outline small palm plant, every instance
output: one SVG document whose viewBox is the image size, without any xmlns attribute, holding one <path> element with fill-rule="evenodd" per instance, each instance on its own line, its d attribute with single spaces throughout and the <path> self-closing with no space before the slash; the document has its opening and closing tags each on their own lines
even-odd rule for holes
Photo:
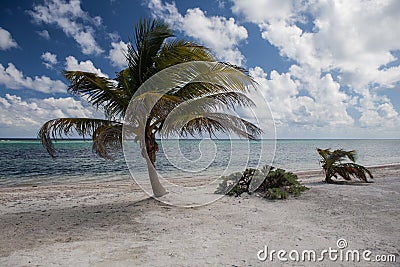
<svg viewBox="0 0 400 267">
<path fill-rule="evenodd" d="M 325 182 L 330 183 L 336 183 L 332 179 L 332 177 L 338 178 L 339 175 L 344 179 L 348 181 L 353 177 L 360 179 L 361 181 L 368 182 L 367 175 L 371 178 L 373 178 L 373 176 L 369 170 L 365 167 L 361 165 L 355 163 L 357 154 L 355 150 L 346 151 L 342 149 L 339 149 L 332 151 L 329 149 L 321 149 L 317 148 L 317 150 L 322 159 L 320 162 L 324 171 L 325 175 Z M 346 158 L 352 162 L 342 162 L 347 159 Z"/>
</svg>

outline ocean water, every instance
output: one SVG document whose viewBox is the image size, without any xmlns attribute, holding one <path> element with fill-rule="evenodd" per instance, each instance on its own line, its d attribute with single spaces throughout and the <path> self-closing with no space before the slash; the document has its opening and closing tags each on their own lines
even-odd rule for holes
<svg viewBox="0 0 400 267">
<path fill-rule="evenodd" d="M 400 163 L 400 139 L 392 140 L 327 140 L 278 140 L 276 144 L 272 141 L 257 141 L 247 142 L 247 140 L 210 140 L 202 143 L 198 140 L 171 140 L 160 142 L 160 150 L 157 156 L 157 168 L 161 174 L 176 178 L 185 177 L 192 177 L 199 173 L 205 176 L 217 173 L 229 165 L 228 173 L 244 166 L 253 167 L 269 164 L 292 171 L 320 169 L 319 156 L 315 148 L 348 149 L 355 149 L 358 153 L 358 163 L 369 166 L 392 164 Z M 90 141 L 60 141 L 55 144 L 59 156 L 55 159 L 51 158 L 38 140 L 0 140 L 0 186 L 11 186 L 25 184 L 50 184 L 95 181 L 108 181 L 131 178 L 127 163 L 127 161 L 134 173 L 146 174 L 146 166 L 135 165 L 137 158 L 141 160 L 139 154 L 126 152 L 130 155 L 126 160 L 122 152 L 114 152 L 114 160 L 104 160 L 95 155 L 92 151 Z"/>
</svg>

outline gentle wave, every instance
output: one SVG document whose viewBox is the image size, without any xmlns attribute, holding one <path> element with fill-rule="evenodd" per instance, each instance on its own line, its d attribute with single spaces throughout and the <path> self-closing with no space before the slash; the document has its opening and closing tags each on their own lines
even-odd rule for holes
<svg viewBox="0 0 400 267">
<path fill-rule="evenodd" d="M 104 181 L 124 179 L 129 179 L 130 175 L 122 152 L 115 152 L 113 161 L 101 159 L 94 154 L 91 149 L 91 142 L 79 140 L 57 142 L 58 157 L 54 160 L 49 156 L 38 140 L 1 140 L 0 145 L 0 185 L 8 186 L 22 184 L 33 184 L 64 183 L 80 181 Z M 293 171 L 314 170 L 320 169 L 319 158 L 316 148 L 347 149 L 354 149 L 358 151 L 359 157 L 357 162 L 367 166 L 372 166 L 394 164 L 400 163 L 400 140 L 343 140 L 288 140 L 277 140 L 273 165 L 282 168 Z M 231 140 L 213 140 L 218 151 L 213 161 L 204 172 L 205 177 L 218 171 L 226 165 L 229 160 L 232 165 L 240 165 L 242 158 L 238 155 L 231 155 Z M 163 153 L 162 145 L 166 147 L 171 146 L 176 140 L 162 141 L 156 164 L 159 170 L 170 175 L 184 178 L 191 177 L 191 172 L 183 176 L 175 170 L 169 159 Z M 182 155 L 188 159 L 194 160 L 202 155 L 199 149 L 200 140 L 180 140 L 179 145 Z M 256 142 L 248 144 L 247 140 L 233 140 L 235 147 L 243 147 L 243 151 L 251 151 L 248 159 L 250 167 L 257 166 L 257 160 L 260 152 Z M 274 151 L 274 142 L 269 140 L 265 142 L 266 153 L 273 154 L 269 157 L 272 158 Z M 134 170 L 138 173 L 145 174 L 146 168 Z M 269 165 L 272 162 L 264 162 Z"/>
</svg>

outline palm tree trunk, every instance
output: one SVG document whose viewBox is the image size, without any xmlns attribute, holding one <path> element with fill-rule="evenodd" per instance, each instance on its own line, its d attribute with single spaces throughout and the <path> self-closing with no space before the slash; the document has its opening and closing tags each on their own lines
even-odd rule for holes
<svg viewBox="0 0 400 267">
<path fill-rule="evenodd" d="M 146 161 L 150 180 L 153 192 L 155 197 L 160 197 L 166 194 L 167 192 L 165 188 L 162 185 L 159 180 L 158 174 L 155 168 L 156 153 L 158 150 L 158 146 L 155 140 L 155 133 L 146 134 L 146 136 L 145 142 L 147 153 L 146 153 L 142 150 L 142 155 L 145 159 Z"/>
<path fill-rule="evenodd" d="M 151 160 L 147 157 L 145 157 L 147 165 L 149 176 L 153 192 L 154 196 L 156 197 L 160 197 L 166 194 L 167 192 L 160 182 L 159 179 L 157 172 L 154 166 L 154 163 L 150 161 Z"/>
<path fill-rule="evenodd" d="M 327 170 L 326 172 L 325 170 L 325 182 L 331 184 L 337 184 L 337 181 L 336 181 L 332 179 L 332 175 L 328 174 Z"/>
<path fill-rule="evenodd" d="M 329 177 L 327 175 L 325 178 L 325 182 L 328 183 L 332 184 L 336 182 L 334 181 Z"/>
<path fill-rule="evenodd" d="M 329 165 L 328 167 L 327 163 L 326 163 L 322 165 L 325 176 L 325 182 L 327 183 L 331 183 L 329 184 L 336 183 L 332 180 L 332 176 L 329 172 Z"/>
</svg>

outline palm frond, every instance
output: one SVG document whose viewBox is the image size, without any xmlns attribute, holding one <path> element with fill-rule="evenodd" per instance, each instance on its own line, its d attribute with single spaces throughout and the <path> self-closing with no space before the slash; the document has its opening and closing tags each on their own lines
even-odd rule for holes
<svg viewBox="0 0 400 267">
<path fill-rule="evenodd" d="M 128 50 L 126 56 L 129 68 L 132 70 L 132 74 L 136 77 L 137 88 L 149 77 L 154 74 L 153 68 L 154 62 L 153 58 L 157 55 L 161 48 L 165 39 L 173 36 L 172 31 L 167 24 L 155 20 L 149 21 L 151 20 L 141 19 L 135 28 L 135 44 L 128 44 Z"/>
<path fill-rule="evenodd" d="M 211 113 L 195 114 L 180 113 L 175 115 L 172 117 L 168 117 L 164 123 L 160 132 L 160 135 L 166 137 L 175 134 L 182 136 L 190 135 L 194 136 L 197 134 L 202 135 L 206 133 L 211 137 L 216 135 L 214 134 L 218 132 L 228 134 L 233 133 L 241 137 L 242 137 L 254 140 L 262 133 L 261 129 L 252 123 L 233 115 L 222 113 Z"/>
<path fill-rule="evenodd" d="M 169 116 L 173 117 L 176 112 L 183 114 L 203 113 L 226 109 L 231 109 L 233 110 L 237 107 L 249 107 L 254 105 L 251 99 L 244 94 L 239 92 L 225 92 L 221 93 L 217 93 L 193 99 L 183 99 L 174 95 L 163 95 L 154 106 L 149 116 L 153 119 L 151 126 L 152 129 L 159 128 L 163 124 L 165 119 Z"/>
<path fill-rule="evenodd" d="M 227 108 L 232 110 L 239 106 L 243 107 L 247 107 L 254 106 L 254 102 L 249 98 L 248 98 L 244 92 L 221 86 L 217 84 L 203 83 L 198 82 L 188 84 L 178 91 L 172 95 L 180 97 L 184 101 L 191 101 L 194 99 L 202 98 L 203 97 L 214 98 L 216 99 Z"/>
<path fill-rule="evenodd" d="M 81 136 L 85 139 L 90 136 L 100 127 L 115 125 L 122 125 L 121 123 L 114 121 L 98 119 L 82 118 L 57 118 L 49 121 L 44 124 L 39 131 L 38 136 L 41 140 L 42 144 L 46 149 L 49 154 L 53 157 L 57 154 L 53 144 L 52 139 L 56 140 L 62 138 L 62 136 L 69 136 L 75 133 Z"/>
<path fill-rule="evenodd" d="M 357 158 L 357 152 L 354 150 L 350 150 L 352 151 L 346 151 L 346 157 L 353 162 L 355 162 Z"/>
<path fill-rule="evenodd" d="M 147 91 L 137 95 L 132 99 L 130 104 L 128 108 L 129 111 L 126 115 L 124 119 L 128 124 L 134 125 L 143 124 L 149 117 L 153 117 L 157 118 L 162 114 L 166 115 L 169 111 L 169 110 L 182 101 L 179 98 L 154 91 Z"/>
<path fill-rule="evenodd" d="M 210 52 L 206 47 L 196 44 L 192 42 L 186 42 L 182 40 L 175 40 L 170 42 L 163 45 L 158 55 L 155 59 L 155 66 L 157 70 L 161 70 L 177 64 L 193 61 L 215 61 L 214 57 L 212 56 Z"/>
<path fill-rule="evenodd" d="M 220 105 L 225 108 L 229 109 L 234 110 L 238 107 L 252 107 L 255 105 L 253 101 L 243 93 L 230 91 L 231 92 L 227 92 L 215 93 L 203 96 L 202 98 L 210 98 L 215 100 L 216 101 L 216 105 Z"/>
<path fill-rule="evenodd" d="M 182 99 L 182 94 L 179 93 L 180 89 L 191 83 L 204 83 L 214 84 L 215 93 L 214 97 L 217 101 L 235 104 L 232 100 L 244 105 L 250 104 L 251 101 L 242 94 L 247 90 L 247 86 L 252 85 L 253 80 L 244 73 L 233 68 L 225 64 L 215 62 L 195 61 L 171 67 L 162 71 L 148 79 L 140 88 L 135 97 L 131 102 L 129 108 L 128 121 L 133 122 L 142 120 L 142 122 L 136 122 L 136 124 L 144 124 L 143 120 L 147 120 L 147 116 L 162 96 L 167 94 L 171 96 L 180 96 Z M 220 92 L 230 92 L 226 94 L 216 94 Z"/>
<path fill-rule="evenodd" d="M 199 83 L 203 84 L 203 93 L 211 92 L 230 91 L 247 92 L 250 86 L 254 87 L 255 81 L 242 70 L 226 63 L 216 62 L 197 61 L 179 65 L 183 67 L 177 70 L 180 77 L 180 81 L 186 81 L 182 87 L 178 79 L 176 86 L 172 87 L 174 89 L 169 93 L 176 95 L 184 95 L 190 93 L 188 85 Z M 210 84 L 207 89 L 206 84 Z M 194 87 L 198 90 L 200 88 Z"/>
<path fill-rule="evenodd" d="M 136 92 L 139 83 L 136 76 L 134 72 L 130 67 L 124 69 L 117 73 L 117 77 L 114 79 L 116 80 L 118 84 L 118 88 L 119 88 L 125 92 L 129 99 L 133 98 L 132 97 Z"/>
<path fill-rule="evenodd" d="M 338 149 L 334 151 L 329 155 L 328 159 L 333 162 L 338 162 L 343 161 L 346 157 L 353 162 L 355 162 L 356 158 L 356 151 L 352 150 L 350 151 L 346 151 L 342 149 Z"/>
<path fill-rule="evenodd" d="M 64 76 L 70 83 L 68 90 L 72 93 L 81 96 L 87 96 L 88 102 L 98 108 L 102 106 L 108 118 L 118 117 L 123 116 L 126 109 L 129 103 L 130 95 L 125 91 L 120 88 L 116 88 L 114 84 L 105 77 L 101 77 L 94 73 L 78 71 L 64 71 Z"/>
<path fill-rule="evenodd" d="M 171 109 L 167 111 L 166 115 L 168 115 L 170 119 L 181 114 L 200 114 L 221 111 L 221 110 L 230 109 L 234 110 L 235 108 L 240 106 L 247 107 L 254 105 L 253 101 L 244 94 L 239 92 L 221 92 L 223 93 L 218 93 L 206 95 L 201 97 L 185 100 L 176 101 L 167 105 L 168 101 L 164 101 L 163 105 L 171 107 Z"/>
<path fill-rule="evenodd" d="M 321 163 L 326 162 L 328 158 L 332 153 L 330 150 L 331 149 L 323 149 L 317 148 L 317 150 L 319 154 L 323 159 L 321 162 Z"/>
<path fill-rule="evenodd" d="M 169 94 L 183 97 L 187 94 L 193 93 L 193 90 L 189 91 L 185 87 L 191 84 L 199 83 L 210 84 L 212 85 L 213 92 L 229 91 L 242 92 L 247 92 L 249 87 L 254 85 L 255 83 L 252 78 L 248 76 L 243 72 L 236 69 L 226 64 L 217 62 L 197 61 L 192 61 L 194 62 L 183 63 L 158 72 L 157 74 L 151 77 L 140 87 L 140 91 L 136 92 L 140 95 L 145 92 L 156 92 L 162 94 Z M 210 88 L 207 88 L 208 92 L 210 92 Z"/>
<path fill-rule="evenodd" d="M 112 159 L 110 152 L 111 149 L 120 149 L 122 146 L 122 125 L 118 124 L 119 125 L 104 125 L 100 126 L 94 131 L 92 136 L 93 142 L 92 147 L 93 151 L 101 157 L 108 159 Z"/>
<path fill-rule="evenodd" d="M 351 180 L 351 176 L 359 179 L 365 182 L 367 182 L 367 174 L 370 178 L 374 178 L 372 174 L 368 169 L 361 165 L 353 163 L 343 163 L 336 166 L 335 165 L 335 170 L 337 174 L 344 178 L 346 180 Z"/>
</svg>

